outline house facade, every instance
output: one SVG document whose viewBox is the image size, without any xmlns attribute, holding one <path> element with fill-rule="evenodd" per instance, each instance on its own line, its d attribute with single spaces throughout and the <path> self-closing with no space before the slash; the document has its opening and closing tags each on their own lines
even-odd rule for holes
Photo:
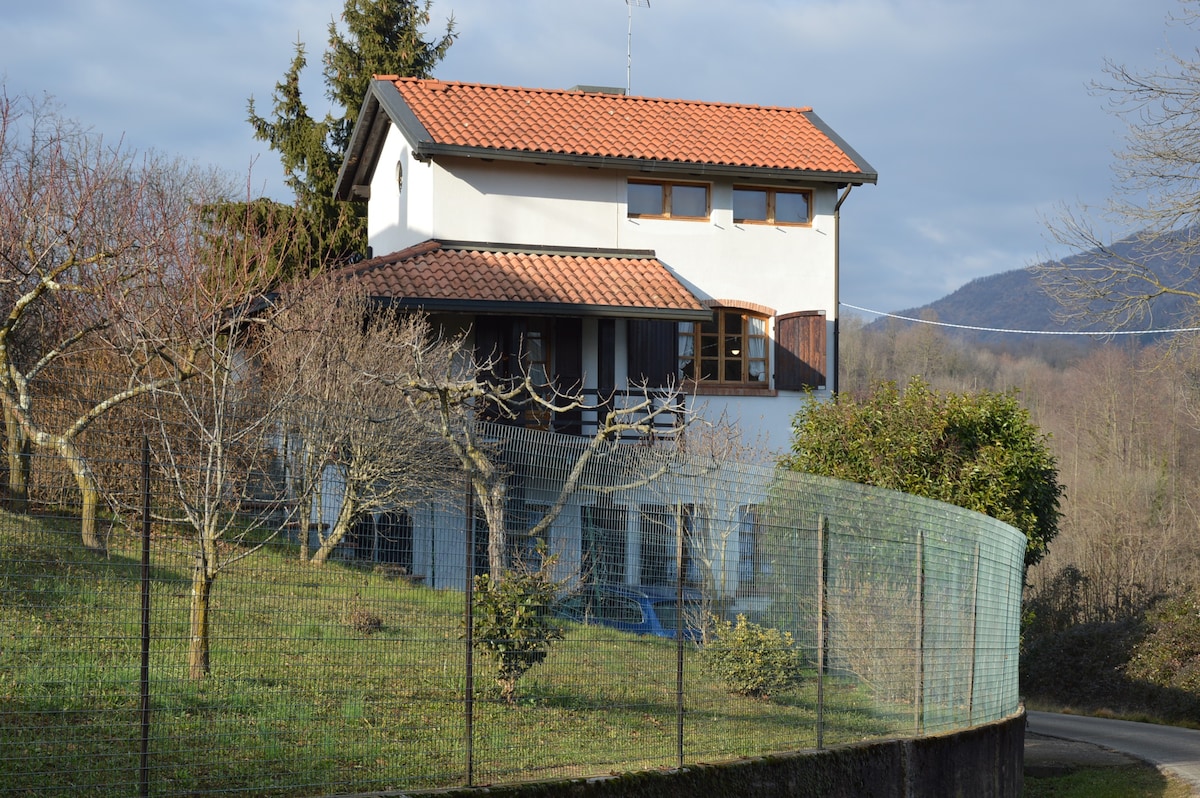
<svg viewBox="0 0 1200 798">
<path fill-rule="evenodd" d="M 357 267 L 362 277 L 396 302 L 444 317 L 474 332 L 478 352 L 498 347 L 517 362 L 521 341 L 527 342 L 525 364 L 601 392 L 636 384 L 682 383 L 706 415 L 727 417 L 769 449 L 783 449 L 790 440 L 790 420 L 808 390 L 825 395 L 833 388 L 838 287 L 838 207 L 849 187 L 877 181 L 873 168 L 808 108 L 777 108 L 657 99 L 583 90 L 541 90 L 401 78 L 377 78 L 370 86 L 336 189 L 339 199 L 368 202 L 370 259 Z M 436 284 L 418 278 L 432 268 L 440 272 Z"/>
<path fill-rule="evenodd" d="M 335 190 L 339 200 L 368 203 L 369 257 L 348 270 L 379 301 L 426 312 L 442 327 L 468 332 L 478 356 L 496 358 L 503 377 L 523 374 L 601 398 L 646 386 L 681 386 L 696 413 L 737 423 L 746 439 L 773 452 L 789 444 L 791 418 L 812 391 L 819 398 L 835 390 L 840 208 L 851 187 L 877 182 L 873 168 L 808 108 L 783 108 L 636 97 L 610 90 L 547 90 L 379 76 L 370 85 Z M 562 514 L 563 545 L 581 562 L 588 518 L 609 517 L 580 506 Z M 586 420 L 541 416 L 525 419 L 526 426 L 586 435 Z M 637 583 L 646 551 L 626 538 L 622 581 Z"/>
</svg>

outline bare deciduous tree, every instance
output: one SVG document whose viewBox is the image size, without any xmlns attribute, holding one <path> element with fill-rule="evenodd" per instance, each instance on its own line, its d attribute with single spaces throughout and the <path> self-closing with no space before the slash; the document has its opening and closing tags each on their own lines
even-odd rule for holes
<svg viewBox="0 0 1200 798">
<path fill-rule="evenodd" d="M 1140 73 L 1110 61 L 1105 69 L 1111 82 L 1092 87 L 1109 98 L 1112 111 L 1129 122 L 1126 143 L 1114 164 L 1116 194 L 1099 213 L 1089 208 L 1066 210 L 1048 226 L 1055 241 L 1083 255 L 1037 266 L 1034 270 L 1047 290 L 1063 305 L 1065 317 L 1095 323 L 1102 329 L 1116 329 L 1145 324 L 1155 309 L 1169 305 L 1187 321 L 1200 317 L 1200 283 L 1195 260 L 1200 249 L 1200 139 L 1195 135 L 1200 118 L 1200 66 L 1194 51 L 1186 57 L 1169 52 L 1163 67 Z M 1181 14 L 1170 19 L 1192 33 L 1200 18 L 1200 7 L 1195 0 L 1181 0 Z M 1112 228 L 1115 232 L 1099 229 L 1101 223 Z"/>
<path fill-rule="evenodd" d="M 105 547 L 96 530 L 98 491 L 95 476 L 78 443 L 83 433 L 113 408 L 153 388 L 144 380 L 116 380 L 113 387 L 76 405 L 79 411 L 68 419 L 39 413 L 38 406 L 53 388 L 46 375 L 71 368 L 73 359 L 99 350 L 129 358 L 142 369 L 161 357 L 144 343 L 143 328 L 172 326 L 155 294 L 176 264 L 160 255 L 175 248 L 184 228 L 195 219 L 189 209 L 202 196 L 214 197 L 219 187 L 213 175 L 156 155 L 139 156 L 86 130 L 64 117 L 51 102 L 25 96 L 11 97 L 0 88 L 0 302 L 0 397 L 6 429 L 10 499 L 20 509 L 27 501 L 32 446 L 55 452 L 69 468 L 80 490 L 82 542 L 95 550 Z"/>
<path fill-rule="evenodd" d="M 157 475 L 167 485 L 168 507 L 160 509 L 160 516 L 185 530 L 196 553 L 190 598 L 189 675 L 198 680 L 210 672 L 209 636 L 212 586 L 220 573 L 261 548 L 294 522 L 306 498 L 285 491 L 278 478 L 282 420 L 288 417 L 301 378 L 310 371 L 307 356 L 296 356 L 296 371 L 268 382 L 263 369 L 267 349 L 277 337 L 266 334 L 279 315 L 278 305 L 264 294 L 266 275 L 261 266 L 281 250 L 288 227 L 283 224 L 259 225 L 249 202 L 239 225 L 234 214 L 211 214 L 211 208 L 193 207 L 191 235 L 177 239 L 177 250 L 159 253 L 175 265 L 153 293 L 157 324 L 143 324 L 138 331 L 143 343 L 136 356 L 152 351 L 154 360 L 130 363 L 135 385 L 152 399 L 150 423 L 156 430 L 152 447 Z M 323 331 L 296 333 L 296 337 L 311 345 Z"/>
<path fill-rule="evenodd" d="M 286 309 L 275 328 L 268 357 L 274 371 L 282 376 L 304 373 L 294 388 L 294 401 L 288 423 L 296 449 L 290 465 L 292 480 L 318 488 L 310 492 L 313 506 L 303 523 L 316 519 L 318 547 L 309 560 L 316 566 L 324 563 L 358 521 L 371 513 L 409 506 L 436 499 L 456 465 L 441 438 L 431 434 L 427 407 L 409 405 L 393 386 L 410 378 L 416 368 L 416 353 L 427 361 L 454 356 L 446 343 L 433 340 L 427 320 L 420 314 L 403 315 L 373 306 L 362 288 L 337 278 L 319 277 L 284 292 L 281 300 Z M 322 520 L 321 478 L 330 470 L 336 475 L 341 500 L 332 525 L 326 532 Z M 301 557 L 308 560 L 308 533 L 301 532 Z"/>
</svg>

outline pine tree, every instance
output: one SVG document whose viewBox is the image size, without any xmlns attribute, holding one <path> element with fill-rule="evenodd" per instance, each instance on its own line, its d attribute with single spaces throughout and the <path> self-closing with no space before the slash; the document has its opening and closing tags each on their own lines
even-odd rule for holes
<svg viewBox="0 0 1200 798">
<path fill-rule="evenodd" d="M 300 77 L 308 62 L 304 44 L 297 41 L 291 65 L 273 92 L 273 118 L 259 116 L 253 97 L 248 101 L 248 118 L 257 139 L 267 142 L 280 156 L 288 186 L 293 190 L 300 238 L 286 255 L 280 253 L 277 268 L 282 276 L 312 271 L 366 249 L 364 207 L 334 200 L 334 184 L 372 75 L 428 77 L 456 38 L 453 16 L 447 22 L 444 35 L 426 40 L 422 28 L 430 23 L 432 0 L 346 0 L 342 14 L 343 33 L 336 20 L 331 21 L 323 72 L 327 96 L 334 106 L 322 120 L 312 117 L 301 93 Z"/>
</svg>

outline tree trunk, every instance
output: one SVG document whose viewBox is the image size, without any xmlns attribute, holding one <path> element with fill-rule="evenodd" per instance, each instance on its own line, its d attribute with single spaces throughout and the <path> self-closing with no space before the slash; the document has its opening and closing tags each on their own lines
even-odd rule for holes
<svg viewBox="0 0 1200 798">
<path fill-rule="evenodd" d="M 200 680 L 206 677 L 210 672 L 209 631 L 210 613 L 210 600 L 213 578 L 202 561 L 196 566 L 193 576 L 190 619 L 190 637 L 188 661 L 190 679 Z"/>
<path fill-rule="evenodd" d="M 324 564 L 337 546 L 349 531 L 358 514 L 358 501 L 349 481 L 347 481 L 337 519 L 334 526 L 329 535 L 321 538 L 321 545 L 312 557 L 311 564 L 315 566 L 320 566 Z"/>
<path fill-rule="evenodd" d="M 490 480 L 483 478 L 475 480 L 475 489 L 483 510 L 488 529 L 488 553 L 490 578 L 497 583 L 503 579 L 506 562 L 506 528 L 505 507 L 507 491 L 506 480 L 502 477 L 494 477 Z"/>
<path fill-rule="evenodd" d="M 16 513 L 24 513 L 28 510 L 29 486 L 31 471 L 31 443 L 15 416 L 6 410 L 3 415 L 6 431 L 8 470 L 8 505 L 10 510 Z"/>
<path fill-rule="evenodd" d="M 105 544 L 99 537 L 97 531 L 97 512 L 99 491 L 94 474 L 89 465 L 72 440 L 59 437 L 55 442 L 55 447 L 66 462 L 74 476 L 81 495 L 81 534 L 83 545 L 88 548 L 100 552 L 105 552 Z"/>
</svg>

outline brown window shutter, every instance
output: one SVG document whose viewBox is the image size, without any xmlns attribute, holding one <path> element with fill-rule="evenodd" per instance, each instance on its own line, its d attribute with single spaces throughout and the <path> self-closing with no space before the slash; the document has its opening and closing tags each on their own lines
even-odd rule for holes
<svg viewBox="0 0 1200 798">
<path fill-rule="evenodd" d="M 649 387 L 663 387 L 676 381 L 678 352 L 677 327 L 674 321 L 630 319 L 628 323 L 628 375 L 631 383 L 646 382 Z"/>
<path fill-rule="evenodd" d="M 776 341 L 775 349 L 776 363 L 775 387 L 780 390 L 803 390 L 807 388 L 821 388 L 826 386 L 826 316 L 824 311 L 803 311 L 777 316 L 775 325 Z"/>
<path fill-rule="evenodd" d="M 552 347 L 554 362 L 553 366 L 557 387 L 568 394 L 578 393 L 582 387 L 583 368 L 582 353 L 583 340 L 582 329 L 582 320 L 578 318 L 560 318 L 555 320 Z"/>
<path fill-rule="evenodd" d="M 489 379 L 500 380 L 510 376 L 508 372 L 508 360 L 512 353 L 510 345 L 511 331 L 511 320 L 506 317 L 479 316 L 474 320 L 475 356 L 478 362 L 495 361 L 491 374 L 487 375 Z"/>
</svg>

